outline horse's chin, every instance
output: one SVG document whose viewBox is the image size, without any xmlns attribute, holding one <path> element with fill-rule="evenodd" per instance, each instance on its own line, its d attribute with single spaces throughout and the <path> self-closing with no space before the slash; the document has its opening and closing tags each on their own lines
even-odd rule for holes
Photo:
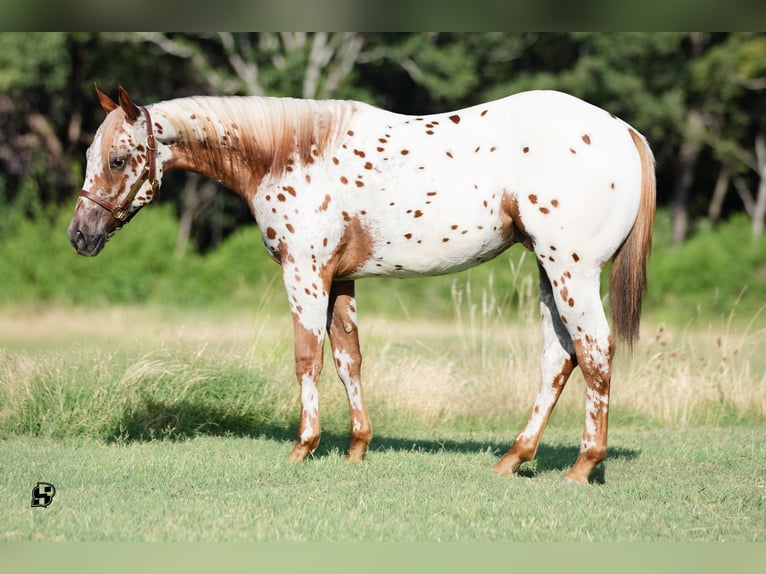
<svg viewBox="0 0 766 574">
<path fill-rule="evenodd" d="M 96 256 L 102 251 L 108 239 L 107 234 L 85 234 L 79 229 L 74 229 L 70 227 L 68 231 L 68 238 L 78 254 L 85 256 Z"/>
</svg>

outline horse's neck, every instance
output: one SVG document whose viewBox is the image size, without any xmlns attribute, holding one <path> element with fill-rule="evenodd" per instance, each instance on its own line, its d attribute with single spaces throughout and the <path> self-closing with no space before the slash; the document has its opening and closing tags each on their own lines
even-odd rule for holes
<svg viewBox="0 0 766 574">
<path fill-rule="evenodd" d="M 243 195 L 253 192 L 266 172 L 277 177 L 293 165 L 311 163 L 337 144 L 354 112 L 354 104 L 350 102 L 300 100 L 276 98 L 194 97 L 167 101 L 156 104 L 150 109 L 160 125 L 157 137 L 173 151 L 165 169 L 182 169 L 195 172 L 219 181 L 231 189 Z"/>
</svg>

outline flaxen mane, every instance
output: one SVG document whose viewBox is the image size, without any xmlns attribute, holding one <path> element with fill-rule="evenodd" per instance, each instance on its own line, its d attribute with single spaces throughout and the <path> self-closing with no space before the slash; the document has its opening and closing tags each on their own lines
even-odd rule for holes
<svg viewBox="0 0 766 574">
<path fill-rule="evenodd" d="M 285 98 L 251 97 L 189 97 L 162 103 L 162 108 L 176 131 L 180 143 L 198 147 L 195 157 L 225 171 L 230 164 L 231 152 L 238 154 L 254 168 L 266 168 L 274 176 L 279 176 L 287 169 L 290 161 L 296 154 L 301 163 L 307 164 L 334 148 L 354 113 L 354 106 L 351 102 L 301 100 Z"/>
</svg>

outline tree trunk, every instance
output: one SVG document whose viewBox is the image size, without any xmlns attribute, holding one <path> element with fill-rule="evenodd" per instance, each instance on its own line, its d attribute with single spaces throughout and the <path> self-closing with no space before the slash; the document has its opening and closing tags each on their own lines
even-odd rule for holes
<svg viewBox="0 0 766 574">
<path fill-rule="evenodd" d="M 710 204 L 709 203 L 708 216 L 712 223 L 716 223 L 720 218 L 724 199 L 728 190 L 730 175 L 729 167 L 722 166 L 717 178 Z"/>
<path fill-rule="evenodd" d="M 181 204 L 181 213 L 179 217 L 179 226 L 174 254 L 176 258 L 181 258 L 186 254 L 194 226 L 209 207 L 216 195 L 216 185 L 194 173 L 189 173 L 183 192 Z"/>
<path fill-rule="evenodd" d="M 758 189 L 753 210 L 752 223 L 752 232 L 755 239 L 759 238 L 763 235 L 764 229 L 764 219 L 766 219 L 766 138 L 763 133 L 759 133 L 756 138 L 755 146 L 759 180 Z"/>
<path fill-rule="evenodd" d="M 680 149 L 678 161 L 679 165 L 677 182 L 674 189 L 671 215 L 672 219 L 672 240 L 674 245 L 680 245 L 685 240 L 688 230 L 688 206 L 689 194 L 694 178 L 694 172 L 699 154 L 702 146 L 702 140 L 697 136 L 705 125 L 702 115 L 698 109 L 690 109 L 687 116 L 686 133 Z"/>
</svg>

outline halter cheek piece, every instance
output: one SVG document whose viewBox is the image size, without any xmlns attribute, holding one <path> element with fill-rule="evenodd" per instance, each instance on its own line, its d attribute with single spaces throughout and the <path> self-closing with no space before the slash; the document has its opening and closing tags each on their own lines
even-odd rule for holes
<svg viewBox="0 0 766 574">
<path fill-rule="evenodd" d="M 79 196 L 86 198 L 94 202 L 111 213 L 114 219 L 118 221 L 120 225 L 127 223 L 133 215 L 129 210 L 132 203 L 140 188 L 148 181 L 153 192 L 153 198 L 157 195 L 160 185 L 156 175 L 156 140 L 153 134 L 152 122 L 148 110 L 144 107 L 142 111 L 146 121 L 147 130 L 146 143 L 147 151 L 144 169 L 122 202 L 118 206 L 86 190 L 81 190 Z"/>
</svg>

